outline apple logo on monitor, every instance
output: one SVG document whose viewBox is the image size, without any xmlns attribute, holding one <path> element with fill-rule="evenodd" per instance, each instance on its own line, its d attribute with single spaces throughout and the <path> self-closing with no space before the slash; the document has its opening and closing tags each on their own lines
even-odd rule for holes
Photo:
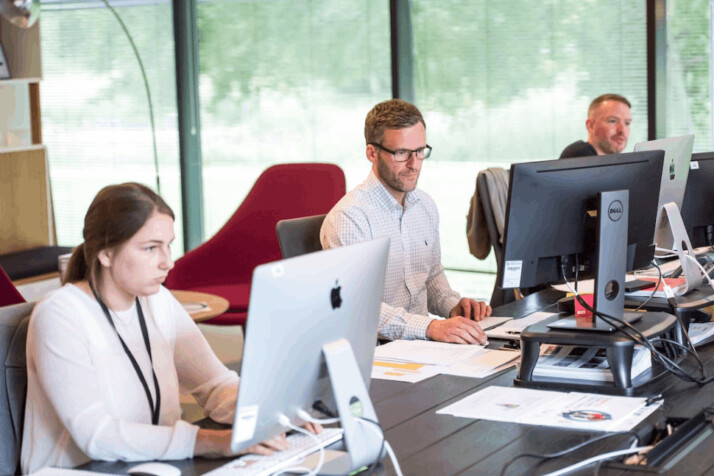
<svg viewBox="0 0 714 476">
<path fill-rule="evenodd" d="M 675 166 L 674 161 L 672 158 L 669 168 L 669 176 L 670 180 L 674 180 L 675 176 Z"/>
<path fill-rule="evenodd" d="M 338 281 L 336 279 L 335 286 L 335 287 L 331 289 L 331 293 L 330 295 L 332 308 L 335 309 L 340 307 L 342 303 L 342 299 L 340 295 L 341 286 L 338 285 Z"/>
</svg>

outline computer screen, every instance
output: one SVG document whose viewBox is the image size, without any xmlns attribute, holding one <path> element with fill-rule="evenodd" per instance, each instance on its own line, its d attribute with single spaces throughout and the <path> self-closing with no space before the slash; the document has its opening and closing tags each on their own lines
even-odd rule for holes
<svg viewBox="0 0 714 476">
<path fill-rule="evenodd" d="M 383 293 L 389 243 L 388 237 L 318 252 L 257 266 L 253 274 L 235 420 L 233 429 L 232 448 L 235 452 L 261 442 L 287 430 L 279 421 L 284 414 L 296 425 L 305 422 L 297 415 L 300 410 L 311 412 L 314 402 L 321 401 L 338 414 L 323 350 L 324 346 L 343 339 L 348 340 L 359 370 L 354 378 L 362 381 L 365 387 L 369 386 L 374 349 L 377 341 L 377 329 Z"/>
<path fill-rule="evenodd" d="M 527 163 L 513 164 L 511 168 L 504 241 L 503 288 L 526 288 L 562 280 L 561 264 L 565 263 L 569 271 L 578 261 L 579 277 L 593 276 L 596 244 L 596 211 L 599 191 L 629 190 L 629 206 L 627 236 L 627 271 L 648 266 L 654 255 L 653 238 L 664 152 L 660 151 L 640 152 Z"/>
<path fill-rule="evenodd" d="M 660 192 L 655 230 L 654 242 L 658 248 L 673 249 L 674 241 L 670 221 L 666 218 L 663 208 L 666 203 L 674 203 L 681 209 L 690 167 L 694 139 L 694 135 L 686 135 L 677 137 L 659 139 L 635 144 L 634 151 L 664 150 L 665 154 L 660 183 Z"/>
<path fill-rule="evenodd" d="M 693 154 L 684 197 L 682 204 L 681 211 L 686 230 L 694 247 L 712 246 L 712 236 L 714 232 L 714 152 Z"/>
</svg>

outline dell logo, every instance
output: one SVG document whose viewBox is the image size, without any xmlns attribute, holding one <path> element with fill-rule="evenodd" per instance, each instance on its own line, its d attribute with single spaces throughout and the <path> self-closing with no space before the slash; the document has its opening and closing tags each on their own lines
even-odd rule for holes
<svg viewBox="0 0 714 476">
<path fill-rule="evenodd" d="M 341 286 L 338 285 L 338 281 L 336 279 L 335 286 L 335 287 L 331 289 L 330 297 L 331 301 L 331 305 L 333 309 L 339 308 L 340 307 L 342 303 L 342 299 L 340 295 Z"/>
<path fill-rule="evenodd" d="M 608 207 L 608 216 L 611 220 L 615 222 L 620 220 L 622 216 L 623 212 L 623 203 L 618 200 L 614 200 Z"/>
</svg>

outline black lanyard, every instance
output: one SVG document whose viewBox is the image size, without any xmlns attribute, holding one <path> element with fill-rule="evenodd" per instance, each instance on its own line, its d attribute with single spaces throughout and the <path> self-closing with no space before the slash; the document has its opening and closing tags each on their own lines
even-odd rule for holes
<svg viewBox="0 0 714 476">
<path fill-rule="evenodd" d="M 141 306 L 137 297 L 136 300 L 136 307 L 142 334 L 152 367 L 152 373 L 156 397 L 156 404 L 152 398 L 146 381 L 136 360 L 122 338 L 119 334 L 109 312 L 108 308 L 98 295 L 91 282 L 89 284 L 95 297 L 112 327 L 115 331 L 124 350 L 130 360 L 135 371 L 144 389 L 150 407 L 151 413 L 152 425 L 158 425 L 161 401 L 160 391 L 156 375 L 153 366 L 153 359 L 145 320 Z"/>
</svg>

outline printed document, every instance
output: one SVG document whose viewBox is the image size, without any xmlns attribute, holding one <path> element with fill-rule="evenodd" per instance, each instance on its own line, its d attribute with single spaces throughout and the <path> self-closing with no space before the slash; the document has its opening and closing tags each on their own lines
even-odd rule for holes
<svg viewBox="0 0 714 476">
<path fill-rule="evenodd" d="M 444 414 L 460 417 L 527 424 L 599 431 L 619 431 L 631 429 L 661 404 L 655 403 L 647 406 L 647 398 L 617 396 L 575 392 L 561 392 L 510 387 L 491 386 L 484 389 L 437 411 L 438 414 Z"/>
</svg>

